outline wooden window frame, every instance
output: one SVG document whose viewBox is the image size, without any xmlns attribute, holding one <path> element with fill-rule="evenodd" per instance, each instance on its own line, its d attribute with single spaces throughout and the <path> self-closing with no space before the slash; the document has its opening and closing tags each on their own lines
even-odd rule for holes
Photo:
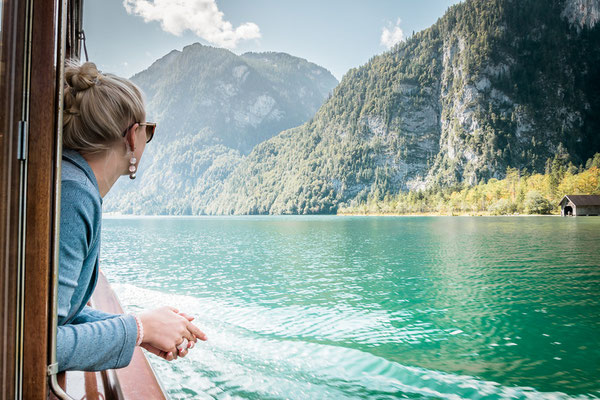
<svg viewBox="0 0 600 400">
<path fill-rule="evenodd" d="M 82 4 L 77 0 L 5 0 L 2 6 L 2 72 L 0 86 L 0 113 L 2 126 L 0 133 L 0 244 L 0 309 L 0 336 L 2 340 L 0 359 L 0 399 L 46 399 L 48 394 L 48 366 L 53 347 L 51 341 L 54 291 L 52 284 L 56 277 L 54 239 L 57 233 L 57 191 L 59 187 L 60 166 L 59 159 L 60 147 L 58 143 L 61 115 L 59 111 L 66 40 L 65 35 L 66 10 L 69 3 Z M 72 46 L 68 49 L 74 54 L 78 46 Z"/>
</svg>

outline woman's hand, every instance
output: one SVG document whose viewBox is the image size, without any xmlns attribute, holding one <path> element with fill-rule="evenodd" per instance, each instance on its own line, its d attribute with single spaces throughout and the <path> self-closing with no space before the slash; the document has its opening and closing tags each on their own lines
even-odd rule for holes
<svg viewBox="0 0 600 400">
<path fill-rule="evenodd" d="M 140 346 L 152 353 L 168 361 L 172 361 L 176 359 L 178 355 L 176 355 L 171 352 L 166 352 L 162 351 L 157 348 L 146 343 L 142 343 Z M 179 357 L 184 357 L 188 354 L 188 349 L 179 352 Z M 194 342 L 189 342 L 188 346 L 189 350 L 195 346 Z"/>
<path fill-rule="evenodd" d="M 184 349 L 181 348 L 181 346 L 178 346 L 179 353 L 178 356 L 183 357 L 184 357 L 188 354 L 188 349 L 195 347 L 195 341 L 189 342 L 188 340 L 187 345 L 188 346 Z M 179 315 L 183 316 L 185 318 L 190 322 L 194 320 L 194 317 L 188 315 L 182 312 L 179 312 Z M 167 356 L 171 355 L 171 360 L 167 360 L 170 361 L 177 358 L 177 355 L 172 355 L 170 352 Z"/>
<path fill-rule="evenodd" d="M 178 353 L 177 346 L 182 343 L 184 338 L 188 340 L 188 348 L 199 339 L 206 340 L 206 335 L 192 323 L 193 318 L 185 314 L 179 314 L 177 309 L 170 307 L 162 307 L 157 309 L 138 314 L 144 328 L 144 336 L 142 346 L 153 353 L 165 359 L 170 360 L 175 359 L 177 355 L 184 356 L 187 354 L 187 348 Z"/>
<path fill-rule="evenodd" d="M 142 343 L 140 346 L 152 353 L 168 361 L 171 361 L 175 359 L 175 357 L 172 352 L 166 352 L 162 351 L 157 348 L 146 343 Z"/>
</svg>

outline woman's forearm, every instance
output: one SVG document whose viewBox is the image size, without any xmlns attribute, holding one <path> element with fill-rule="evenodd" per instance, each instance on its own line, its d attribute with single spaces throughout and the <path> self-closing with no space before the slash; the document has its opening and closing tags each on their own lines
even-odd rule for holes
<svg viewBox="0 0 600 400">
<path fill-rule="evenodd" d="M 135 346 L 137 335 L 137 328 L 135 318 L 131 315 L 123 315 L 103 320 L 78 324 L 69 324 L 57 327 L 57 359 L 60 371 L 69 370 L 95 371 L 125 367 L 130 363 Z"/>
</svg>

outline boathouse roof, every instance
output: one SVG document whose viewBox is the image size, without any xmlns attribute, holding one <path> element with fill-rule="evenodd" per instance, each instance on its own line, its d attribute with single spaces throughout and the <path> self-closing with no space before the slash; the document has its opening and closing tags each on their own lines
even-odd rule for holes
<svg viewBox="0 0 600 400">
<path fill-rule="evenodd" d="M 565 195 L 559 204 L 563 203 L 565 199 L 567 199 L 572 202 L 576 206 L 600 206 L 600 195 Z"/>
</svg>

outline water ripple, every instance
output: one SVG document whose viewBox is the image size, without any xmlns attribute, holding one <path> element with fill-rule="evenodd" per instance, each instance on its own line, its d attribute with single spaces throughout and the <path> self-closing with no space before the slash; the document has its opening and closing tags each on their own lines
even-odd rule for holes
<svg viewBox="0 0 600 400">
<path fill-rule="evenodd" d="M 178 304 L 187 311 L 196 314 L 196 323 L 203 328 L 209 337 L 209 342 L 201 344 L 189 353 L 188 357 L 175 363 L 168 364 L 152 356 L 151 361 L 162 373 L 162 379 L 169 382 L 166 386 L 177 396 L 191 393 L 198 396 L 202 393 L 218 398 L 224 391 L 234 398 L 287 398 L 304 399 L 338 399 L 351 398 L 392 399 L 401 394 L 407 398 L 479 399 L 565 399 L 589 397 L 571 397 L 561 392 L 541 393 L 529 387 L 506 387 L 494 382 L 480 380 L 470 376 L 449 374 L 431 370 L 406 366 L 355 349 L 300 340 L 293 340 L 270 337 L 261 326 L 263 319 L 256 323 L 249 323 L 258 313 L 247 308 L 220 304 L 208 299 L 199 299 L 187 296 L 176 296 L 123 284 L 115 284 L 114 288 L 126 308 L 133 310 L 153 307 L 166 302 Z M 318 326 L 321 321 L 315 318 L 312 323 Z"/>
<path fill-rule="evenodd" d="M 265 399 L 354 398 L 543 398 L 547 399 L 598 398 L 600 390 L 600 218 L 436 218 L 237 217 L 231 218 L 152 218 L 103 220 L 101 265 L 128 310 L 171 304 L 194 314 L 212 339 L 188 358 L 172 364 L 153 359 L 153 363 L 174 398 L 256 398 Z"/>
</svg>

